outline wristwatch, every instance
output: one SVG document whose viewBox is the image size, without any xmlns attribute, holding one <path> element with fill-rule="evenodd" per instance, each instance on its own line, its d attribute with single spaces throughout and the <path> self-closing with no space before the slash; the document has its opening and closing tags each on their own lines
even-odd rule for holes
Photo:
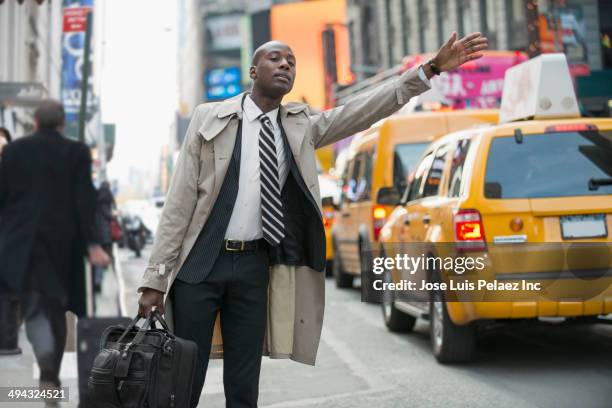
<svg viewBox="0 0 612 408">
<path fill-rule="evenodd" d="M 436 66 L 432 59 L 429 59 L 426 63 L 429 65 L 431 70 L 434 75 L 440 75 L 441 73 L 440 69 Z"/>
</svg>

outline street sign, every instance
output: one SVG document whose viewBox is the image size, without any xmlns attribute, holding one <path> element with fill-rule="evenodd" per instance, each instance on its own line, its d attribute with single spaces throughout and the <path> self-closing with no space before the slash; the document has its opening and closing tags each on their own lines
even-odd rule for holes
<svg viewBox="0 0 612 408">
<path fill-rule="evenodd" d="M 64 9 L 63 31 L 64 33 L 77 32 L 85 32 L 86 28 L 87 18 L 87 13 L 91 11 L 91 7 L 68 7 Z"/>
<path fill-rule="evenodd" d="M 41 83 L 31 82 L 0 82 L 0 103 L 22 106 L 35 106 L 43 99 L 47 97 L 47 90 Z"/>
</svg>

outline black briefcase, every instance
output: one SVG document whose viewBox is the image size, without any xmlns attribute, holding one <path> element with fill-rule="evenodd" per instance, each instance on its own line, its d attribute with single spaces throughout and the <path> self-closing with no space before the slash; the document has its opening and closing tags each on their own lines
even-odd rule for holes
<svg viewBox="0 0 612 408">
<path fill-rule="evenodd" d="M 197 357 L 197 347 L 194 342 L 179 338 L 172 334 L 162 316 L 156 311 L 152 311 L 141 329 L 136 326 L 141 317 L 136 316 L 127 328 L 119 326 L 112 326 L 106 329 L 101 340 L 101 349 L 94 361 L 88 381 L 88 394 L 95 406 L 107 408 L 114 407 L 138 408 L 142 407 L 159 408 L 189 407 Z M 155 321 L 160 323 L 163 328 L 156 328 Z"/>
<path fill-rule="evenodd" d="M 91 318 L 79 318 L 77 322 L 77 362 L 78 374 L 79 396 L 79 408 L 90 408 L 95 407 L 88 394 L 88 381 L 93 363 L 100 350 L 100 341 L 106 329 L 110 326 L 121 327 L 126 328 L 130 323 L 132 319 L 125 317 L 93 317 Z"/>
</svg>

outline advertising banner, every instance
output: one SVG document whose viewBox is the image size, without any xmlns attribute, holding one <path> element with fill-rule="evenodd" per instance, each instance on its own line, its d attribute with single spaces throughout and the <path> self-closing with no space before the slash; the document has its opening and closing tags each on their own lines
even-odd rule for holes
<svg viewBox="0 0 612 408">
<path fill-rule="evenodd" d="M 61 99 L 66 112 L 66 136 L 76 139 L 78 135 L 78 124 L 81 96 L 82 69 L 84 60 L 85 28 L 86 13 L 93 9 L 93 0 L 63 0 L 64 12 L 64 29 L 62 45 L 62 72 Z M 87 119 L 88 121 L 93 113 L 94 98 L 90 76 L 87 80 L 89 81 Z"/>
<path fill-rule="evenodd" d="M 499 107 L 502 95 L 504 76 L 507 69 L 527 59 L 526 54 L 504 51 L 488 51 L 482 58 L 465 64 L 457 69 L 444 73 L 438 77 L 432 79 L 432 85 L 443 97 L 447 103 L 455 109 L 471 108 L 492 108 Z M 421 64 L 433 55 L 421 54 L 404 58 L 404 69 L 408 69 Z"/>
</svg>

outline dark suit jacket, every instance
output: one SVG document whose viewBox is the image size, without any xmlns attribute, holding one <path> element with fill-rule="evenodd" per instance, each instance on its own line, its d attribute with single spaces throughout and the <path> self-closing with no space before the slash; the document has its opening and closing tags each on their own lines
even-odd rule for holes
<svg viewBox="0 0 612 408">
<path fill-rule="evenodd" d="M 34 289 L 48 296 L 57 296 L 56 290 L 63 290 L 62 296 L 68 300 L 68 308 L 81 315 L 84 309 L 84 257 L 87 245 L 97 243 L 94 220 L 96 201 L 96 195 L 91 176 L 91 157 L 87 145 L 64 138 L 59 132 L 52 130 L 43 130 L 5 146 L 0 164 L 0 290 L 19 293 Z M 53 284 L 46 287 L 45 282 Z"/>
</svg>

